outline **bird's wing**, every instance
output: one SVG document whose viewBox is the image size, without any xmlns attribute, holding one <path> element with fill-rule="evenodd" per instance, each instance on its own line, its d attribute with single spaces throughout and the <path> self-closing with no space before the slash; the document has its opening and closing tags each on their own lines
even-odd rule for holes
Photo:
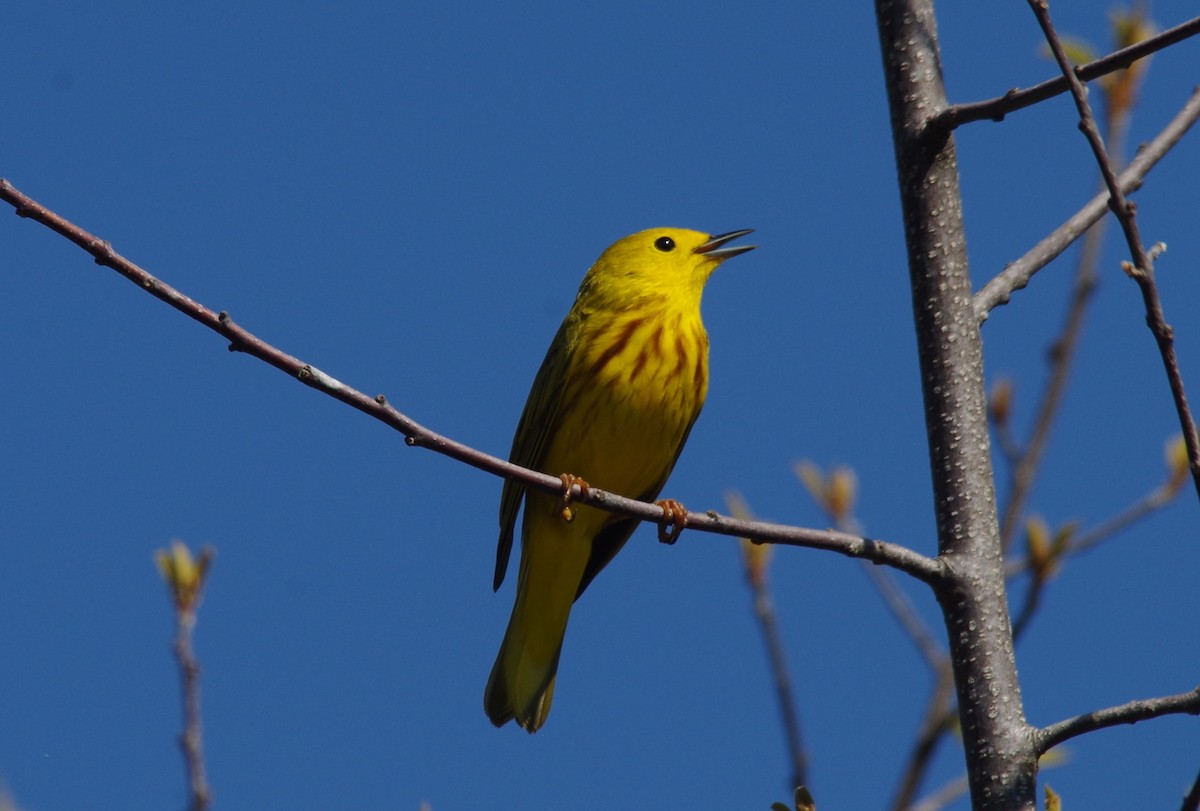
<svg viewBox="0 0 1200 811">
<path fill-rule="evenodd" d="M 560 421 L 563 396 L 574 344 L 569 338 L 571 320 L 569 316 L 560 327 L 537 373 L 515 434 L 509 460 L 515 464 L 540 471 L 549 437 L 553 435 Z M 500 533 L 497 547 L 494 589 L 498 589 L 503 581 L 512 549 L 515 523 L 526 488 L 514 480 L 506 479 L 502 490 L 500 508 Z"/>
</svg>

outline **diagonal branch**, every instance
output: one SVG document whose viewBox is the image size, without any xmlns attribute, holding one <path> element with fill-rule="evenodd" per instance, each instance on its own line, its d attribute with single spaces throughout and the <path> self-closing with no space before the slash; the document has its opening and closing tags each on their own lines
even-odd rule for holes
<svg viewBox="0 0 1200 811">
<path fill-rule="evenodd" d="M 14 206 L 17 214 L 45 225 L 90 253 L 98 264 L 109 267 L 159 299 L 231 341 L 230 350 L 242 352 L 263 361 L 305 384 L 375 418 L 404 435 L 407 445 L 426 448 L 495 475 L 517 480 L 528 486 L 548 493 L 563 494 L 562 479 L 519 466 L 434 432 L 393 408 L 382 394 L 372 398 L 270 344 L 233 322 L 227 313 L 213 311 L 116 253 L 111 245 L 51 211 L 15 189 L 9 182 L 0 178 L 0 198 Z M 756 542 L 821 549 L 893 567 L 937 588 L 944 577 L 944 564 L 903 546 L 847 533 L 735 519 L 710 511 L 686 513 L 686 524 L 689 528 L 728 536 L 748 538 Z M 662 508 L 655 504 L 638 501 L 592 487 L 585 491 L 576 484 L 569 494 L 572 500 L 624 515 L 657 523 L 664 521 Z"/>
<path fill-rule="evenodd" d="M 1095 121 L 1083 85 L 1075 74 L 1052 23 L 1046 0 L 1028 0 L 1065 79 L 1069 82 L 1071 93 L 1080 116 L 1080 127 L 1093 152 L 1110 196 L 1109 206 L 1120 224 L 1133 261 L 1124 265 L 1125 270 L 1139 286 L 1147 313 L 1147 322 L 1157 343 L 1169 383 L 1188 453 L 1189 465 L 1197 493 L 1200 498 L 1200 439 L 1191 413 L 1174 348 L 1173 329 L 1166 323 L 1153 272 L 1153 260 L 1142 242 L 1135 215 L 1135 206 L 1128 202 L 1117 178 Z"/>
<path fill-rule="evenodd" d="M 975 294 L 973 301 L 976 316 L 982 323 L 995 307 L 1008 303 L 1013 293 L 1025 287 L 1034 274 L 1051 262 L 1103 216 L 1107 209 L 1109 194 L 1106 190 L 1093 198 L 1080 210 L 1023 256 L 1010 264 Z M 1197 87 L 1181 109 L 1167 126 L 1148 144 L 1142 148 L 1137 156 L 1119 176 L 1119 186 L 1127 194 L 1137 190 L 1148 173 L 1183 136 L 1200 116 L 1200 87 Z"/>
<path fill-rule="evenodd" d="M 897 790 L 889 806 L 892 811 L 907 811 L 913 806 L 917 794 L 933 763 L 933 759 L 939 748 L 953 729 L 957 714 L 952 701 L 954 694 L 953 674 L 947 659 L 946 665 L 937 672 L 934 689 L 929 699 Z M 966 790 L 965 775 L 962 782 L 962 791 Z"/>
<path fill-rule="evenodd" d="M 1181 714 L 1200 715 L 1200 686 L 1193 690 L 1175 695 L 1134 701 L 1121 705 L 1091 712 L 1052 724 L 1034 732 L 1039 753 L 1043 753 L 1072 738 L 1104 728 L 1125 724 L 1131 724 L 1170 714 Z"/>
<path fill-rule="evenodd" d="M 952 129 L 967 123 L 987 119 L 999 122 L 1010 112 L 1033 105 L 1069 90 L 1068 80 L 1061 75 L 1034 86 L 1020 90 L 1014 89 L 1001 96 L 989 100 L 948 106 L 935 120 L 937 124 Z M 1156 35 L 1074 69 L 1080 80 L 1087 82 L 1127 67 L 1134 62 L 1185 39 L 1200 33 L 1200 17 L 1196 17 Z"/>
</svg>

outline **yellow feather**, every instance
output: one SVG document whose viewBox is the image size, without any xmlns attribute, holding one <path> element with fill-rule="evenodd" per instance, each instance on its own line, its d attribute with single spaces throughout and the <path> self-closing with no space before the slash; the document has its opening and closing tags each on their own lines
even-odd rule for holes
<svg viewBox="0 0 1200 811">
<path fill-rule="evenodd" d="M 664 484 L 704 403 L 708 382 L 708 340 L 699 311 L 705 281 L 722 261 L 753 246 L 721 247 L 746 231 L 714 236 L 682 229 L 658 228 L 628 236 L 608 248 L 586 274 L 573 307 L 560 328 L 537 375 L 514 439 L 510 460 L 555 475 L 572 473 L 595 487 L 644 500 L 655 499 Z M 507 567 L 518 509 L 525 503 L 517 594 L 508 628 L 485 692 L 485 710 L 497 727 L 513 719 L 531 733 L 541 727 L 549 712 L 559 657 L 572 604 L 597 572 L 617 553 L 637 523 L 587 506 L 575 506 L 573 522 L 562 520 L 560 500 L 507 480 L 502 493 L 495 587 L 499 587 Z"/>
</svg>

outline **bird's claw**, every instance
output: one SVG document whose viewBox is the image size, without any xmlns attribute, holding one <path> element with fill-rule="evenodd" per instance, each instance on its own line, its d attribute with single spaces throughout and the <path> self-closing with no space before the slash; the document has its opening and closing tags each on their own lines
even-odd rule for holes
<svg viewBox="0 0 1200 811">
<path fill-rule="evenodd" d="M 561 509 L 560 515 L 563 520 L 568 523 L 572 522 L 574 518 L 574 512 L 570 506 L 573 499 L 572 490 L 575 485 L 579 485 L 581 497 L 587 498 L 590 488 L 586 481 L 570 473 L 559 474 L 563 487 L 560 500 Z"/>
<path fill-rule="evenodd" d="M 658 538 L 660 542 L 667 544 L 674 544 L 687 524 L 687 510 L 679 501 L 672 499 L 663 499 L 654 503 L 663 510 L 663 516 L 658 528 Z"/>
</svg>

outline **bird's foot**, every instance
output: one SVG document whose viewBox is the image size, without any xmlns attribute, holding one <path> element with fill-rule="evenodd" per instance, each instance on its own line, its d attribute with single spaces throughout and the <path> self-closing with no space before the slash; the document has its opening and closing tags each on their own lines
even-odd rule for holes
<svg viewBox="0 0 1200 811">
<path fill-rule="evenodd" d="M 667 544 L 674 544 L 687 524 L 687 510 L 679 501 L 672 499 L 663 499 L 654 503 L 663 510 L 663 516 L 658 528 L 658 538 L 660 542 Z"/>
<path fill-rule="evenodd" d="M 587 482 L 581 478 L 569 473 L 560 474 L 563 487 L 560 500 L 561 510 L 560 515 L 563 520 L 568 523 L 572 522 L 574 518 L 574 512 L 571 507 L 573 499 L 572 491 L 574 486 L 579 485 L 581 497 L 587 498 L 590 488 Z"/>
</svg>

